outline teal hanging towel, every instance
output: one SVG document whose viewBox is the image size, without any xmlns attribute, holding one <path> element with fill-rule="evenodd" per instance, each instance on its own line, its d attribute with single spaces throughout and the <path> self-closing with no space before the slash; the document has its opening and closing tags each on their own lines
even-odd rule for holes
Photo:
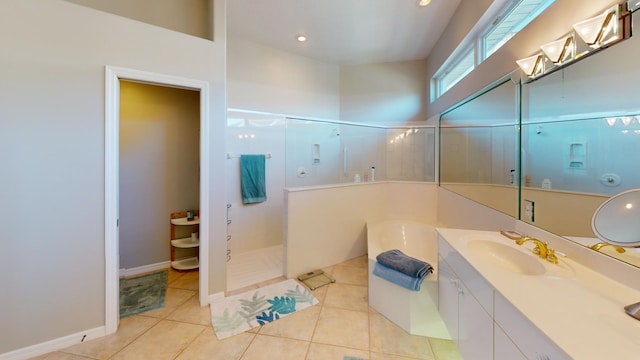
<svg viewBox="0 0 640 360">
<path fill-rule="evenodd" d="M 265 164 L 266 155 L 240 155 L 241 179 L 241 189 L 243 201 L 243 204 L 247 204 L 258 203 L 266 201 Z"/>
</svg>

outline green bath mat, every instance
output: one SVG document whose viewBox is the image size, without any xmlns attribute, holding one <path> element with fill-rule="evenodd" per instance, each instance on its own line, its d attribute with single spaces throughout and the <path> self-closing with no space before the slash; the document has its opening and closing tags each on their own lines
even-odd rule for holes
<svg viewBox="0 0 640 360">
<path fill-rule="evenodd" d="M 127 317 L 151 310 L 164 307 L 168 278 L 168 270 L 164 270 L 157 272 L 151 273 L 134 277 L 120 279 L 119 288 L 120 318 Z"/>
</svg>

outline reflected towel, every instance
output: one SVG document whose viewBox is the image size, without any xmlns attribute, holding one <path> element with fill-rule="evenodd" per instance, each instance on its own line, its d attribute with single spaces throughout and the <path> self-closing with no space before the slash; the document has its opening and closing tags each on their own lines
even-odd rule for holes
<svg viewBox="0 0 640 360">
<path fill-rule="evenodd" d="M 266 201 L 265 167 L 265 155 L 240 155 L 241 179 L 241 188 L 243 204 L 249 204 L 262 202 Z"/>
<path fill-rule="evenodd" d="M 419 278 L 423 278 L 428 274 L 433 272 L 433 267 L 429 264 L 421 260 L 408 256 L 397 249 L 393 249 L 381 253 L 376 257 L 377 261 L 389 268 L 395 270 L 412 277 Z"/>
<path fill-rule="evenodd" d="M 419 291 L 422 282 L 424 278 L 413 277 L 387 267 L 376 261 L 373 272 L 374 275 L 410 290 L 415 291 Z"/>
</svg>

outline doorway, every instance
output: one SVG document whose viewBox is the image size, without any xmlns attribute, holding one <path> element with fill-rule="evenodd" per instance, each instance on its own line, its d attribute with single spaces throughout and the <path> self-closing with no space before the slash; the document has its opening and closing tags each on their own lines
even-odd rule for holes
<svg viewBox="0 0 640 360">
<path fill-rule="evenodd" d="M 105 70 L 106 95 L 105 100 L 105 333 L 109 334 L 117 331 L 119 316 L 119 271 L 120 267 L 119 250 L 119 227 L 120 223 L 119 204 L 120 194 L 119 190 L 120 168 L 119 158 L 120 130 L 120 102 L 121 80 L 159 86 L 191 90 L 199 92 L 199 147 L 200 157 L 199 164 L 200 172 L 199 176 L 200 234 L 199 299 L 202 307 L 208 303 L 208 293 L 209 205 L 209 190 L 210 177 L 209 165 L 210 143 L 208 128 L 210 128 L 209 107 L 209 88 L 207 82 L 122 68 L 107 66 Z"/>
<path fill-rule="evenodd" d="M 196 258 L 196 247 L 185 247 L 181 244 L 196 246 L 197 241 L 181 242 L 179 246 L 169 246 L 169 238 L 173 239 L 169 220 L 173 213 L 199 209 L 199 95 L 198 91 L 120 80 L 119 186 L 119 247 L 121 276 L 133 276 L 170 267 L 166 260 L 172 255 L 171 261 L 186 258 Z M 186 231 L 198 231 L 196 226 L 180 226 L 173 231 L 183 239 Z M 196 260 L 189 270 L 198 265 Z"/>
</svg>

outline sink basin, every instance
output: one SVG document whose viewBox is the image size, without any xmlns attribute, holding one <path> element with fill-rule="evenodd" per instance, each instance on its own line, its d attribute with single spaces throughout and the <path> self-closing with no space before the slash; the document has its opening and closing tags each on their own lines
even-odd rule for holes
<svg viewBox="0 0 640 360">
<path fill-rule="evenodd" d="M 526 253 L 506 244 L 488 240 L 470 240 L 467 244 L 470 251 L 476 256 L 504 270 L 519 274 L 535 276 L 545 275 L 547 269 L 540 259 L 536 258 L 534 254 Z"/>
</svg>

